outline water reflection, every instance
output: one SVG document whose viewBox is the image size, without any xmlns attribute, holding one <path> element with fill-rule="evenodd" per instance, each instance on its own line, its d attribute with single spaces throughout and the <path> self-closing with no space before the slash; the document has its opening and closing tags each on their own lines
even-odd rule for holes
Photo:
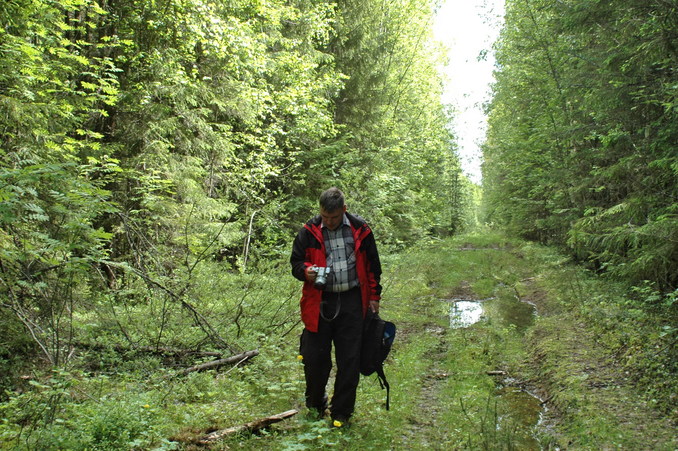
<svg viewBox="0 0 678 451">
<path fill-rule="evenodd" d="M 503 403 L 505 411 L 497 420 L 497 429 L 507 436 L 508 441 L 514 444 L 515 449 L 528 450 L 537 450 L 541 448 L 538 441 L 534 436 L 534 428 L 540 423 L 543 412 L 543 408 L 541 400 L 528 392 L 517 387 L 505 386 L 498 389 L 498 394 Z"/>
<path fill-rule="evenodd" d="M 536 314 L 536 310 L 534 306 L 528 302 L 519 300 L 514 297 L 499 297 L 495 303 L 493 303 L 493 308 L 496 309 L 499 319 L 505 323 L 515 325 L 519 331 L 523 331 L 528 327 L 532 325 Z"/>
<path fill-rule="evenodd" d="M 496 415 L 496 439 L 502 443 L 506 443 L 509 449 L 532 450 L 540 450 L 541 446 L 534 433 L 541 421 L 544 410 L 543 401 L 516 385 L 516 381 L 506 377 L 503 381 L 498 381 Z M 511 293 L 501 293 L 495 298 L 477 300 L 471 299 L 447 299 L 451 304 L 449 312 L 450 322 L 450 327 L 455 329 L 466 328 L 482 320 L 486 317 L 505 325 L 513 325 L 518 332 L 524 332 L 534 321 L 536 314 L 535 306 L 528 301 L 520 299 Z"/>
<path fill-rule="evenodd" d="M 521 298 L 515 290 L 502 283 L 498 287 L 500 293 L 491 307 L 493 312 L 488 315 L 505 323 L 516 326 L 518 331 L 524 331 L 533 324 L 537 313 L 535 304 L 528 300 Z"/>
<path fill-rule="evenodd" d="M 452 300 L 452 304 L 450 310 L 450 328 L 462 328 L 467 327 L 477 322 L 482 318 L 484 311 L 480 301 L 462 300 Z"/>
</svg>

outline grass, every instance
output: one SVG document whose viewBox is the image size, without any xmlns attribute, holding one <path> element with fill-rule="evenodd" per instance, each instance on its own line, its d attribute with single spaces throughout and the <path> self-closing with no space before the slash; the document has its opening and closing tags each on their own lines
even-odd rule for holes
<svg viewBox="0 0 678 451">
<path fill-rule="evenodd" d="M 90 364 L 36 377 L 0 407 L 0 449 L 58 448 L 63 449 L 192 449 L 191 441 L 212 429 L 229 427 L 295 408 L 301 413 L 256 435 L 238 435 L 219 442 L 213 449 L 247 449 L 296 450 L 334 448 L 350 450 L 397 449 L 675 449 L 677 445 L 668 389 L 677 375 L 669 368 L 642 371 L 644 356 L 656 355 L 642 346 L 642 336 L 651 337 L 653 347 L 672 337 L 648 334 L 658 319 L 642 315 L 643 327 L 629 321 L 624 288 L 602 280 L 572 265 L 555 251 L 487 231 L 446 240 L 432 240 L 412 248 L 408 253 L 384 255 L 382 317 L 394 321 L 400 330 L 385 369 L 392 387 L 391 411 L 384 410 L 385 393 L 374 376 L 361 379 L 355 415 L 350 427 L 337 430 L 309 415 L 303 405 L 303 369 L 296 357 L 301 326 L 277 325 L 296 310 L 296 297 L 289 295 L 288 273 L 279 268 L 252 281 L 218 280 L 212 288 L 214 296 L 202 299 L 219 316 L 233 307 L 221 307 L 215 296 L 245 286 L 262 290 L 250 296 L 234 295 L 240 304 L 260 316 L 241 316 L 239 325 L 224 324 L 224 337 L 241 334 L 240 346 L 258 348 L 261 354 L 247 364 L 175 378 L 163 359 L 106 353 L 94 369 Z M 485 305 L 485 320 L 460 330 L 449 328 L 450 299 L 480 299 Z M 534 399 L 514 399 L 528 388 L 546 400 L 545 421 L 535 427 Z M 510 314 L 523 304 L 519 300 L 532 302 L 540 315 L 534 320 L 518 324 Z M 666 376 L 654 402 L 637 384 L 662 372 Z M 178 330 L 176 337 L 194 337 L 196 331 Z M 508 377 L 488 376 L 487 371 L 505 371 Z"/>
</svg>

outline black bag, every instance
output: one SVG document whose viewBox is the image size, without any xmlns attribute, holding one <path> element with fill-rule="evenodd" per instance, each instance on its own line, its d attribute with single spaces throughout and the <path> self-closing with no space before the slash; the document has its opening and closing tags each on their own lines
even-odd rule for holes
<svg viewBox="0 0 678 451">
<path fill-rule="evenodd" d="M 390 386 L 385 376 L 383 369 L 383 363 L 390 351 L 396 334 L 396 328 L 394 324 L 390 322 L 382 320 L 377 313 L 368 310 L 364 323 L 361 351 L 360 373 L 364 375 L 368 376 L 376 372 L 382 389 L 386 388 L 387 392 L 386 405 L 386 410 L 390 409 Z"/>
</svg>

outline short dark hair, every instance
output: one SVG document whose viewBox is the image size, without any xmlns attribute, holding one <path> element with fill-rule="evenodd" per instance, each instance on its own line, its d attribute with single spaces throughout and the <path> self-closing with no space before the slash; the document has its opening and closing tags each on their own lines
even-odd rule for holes
<svg viewBox="0 0 678 451">
<path fill-rule="evenodd" d="M 327 212 L 332 212 L 342 208 L 345 206 L 345 200 L 343 192 L 336 187 L 332 187 L 323 192 L 320 197 L 319 200 L 320 207 Z"/>
</svg>

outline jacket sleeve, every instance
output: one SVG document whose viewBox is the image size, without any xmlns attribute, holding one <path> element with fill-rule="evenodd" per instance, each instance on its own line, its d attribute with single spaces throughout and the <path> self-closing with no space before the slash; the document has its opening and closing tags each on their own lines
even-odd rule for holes
<svg viewBox="0 0 678 451">
<path fill-rule="evenodd" d="M 371 231 L 368 236 L 366 236 L 363 242 L 364 249 L 368 267 L 367 269 L 370 288 L 370 300 L 380 300 L 381 296 L 382 287 L 380 284 L 380 280 L 382 271 L 378 252 L 375 239 L 373 234 Z"/>
<path fill-rule="evenodd" d="M 304 227 L 298 233 L 293 243 L 292 253 L 290 259 L 292 270 L 292 275 L 300 281 L 305 281 L 305 273 L 306 267 L 310 265 L 310 262 L 306 262 L 306 248 L 308 247 L 309 233 Z"/>
</svg>

